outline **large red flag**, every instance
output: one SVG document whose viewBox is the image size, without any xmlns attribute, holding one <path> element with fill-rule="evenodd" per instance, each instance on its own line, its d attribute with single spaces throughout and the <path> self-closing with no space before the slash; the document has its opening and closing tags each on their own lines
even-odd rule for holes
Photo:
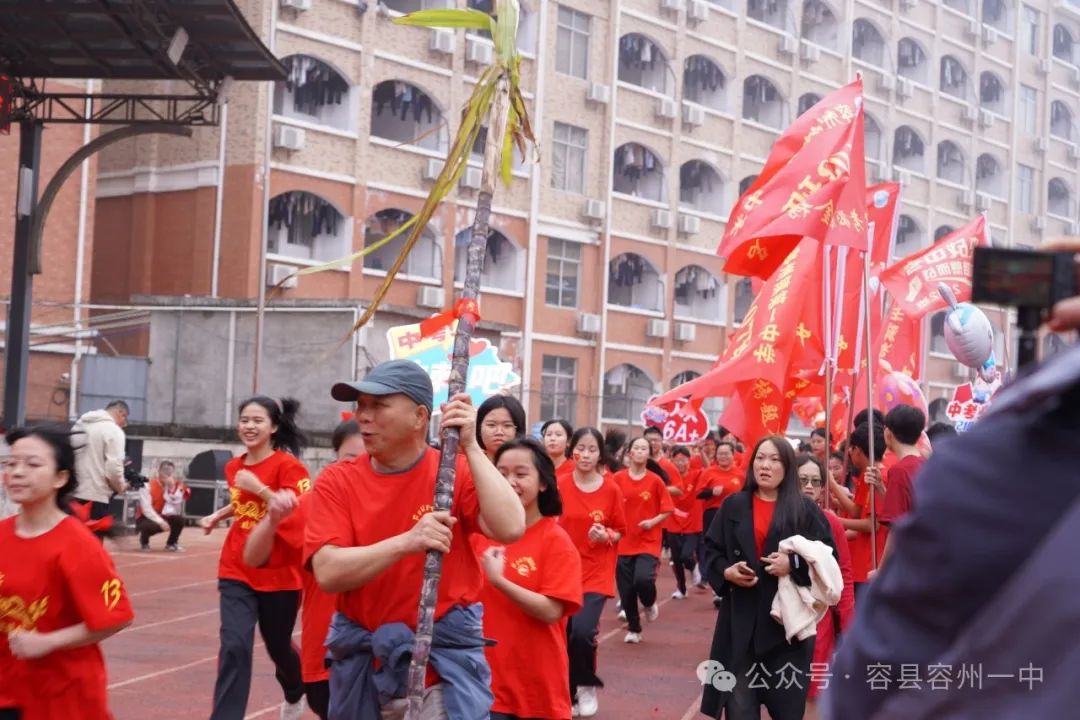
<svg viewBox="0 0 1080 720">
<path fill-rule="evenodd" d="M 944 309 L 949 304 L 940 296 L 937 285 L 943 282 L 951 288 L 959 303 L 970 300 L 972 291 L 972 268 L 974 247 L 988 245 L 985 216 L 979 215 L 960 228 L 929 247 L 891 266 L 881 273 L 880 280 L 900 308 L 913 319 L 920 319 L 929 313 Z"/>
<path fill-rule="evenodd" d="M 862 81 L 859 79 L 829 95 L 797 119 L 778 139 L 761 173 L 733 209 L 718 251 L 719 255 L 727 258 L 724 270 L 731 274 L 768 278 L 805 236 L 818 241 L 866 249 L 866 203 Z"/>
</svg>

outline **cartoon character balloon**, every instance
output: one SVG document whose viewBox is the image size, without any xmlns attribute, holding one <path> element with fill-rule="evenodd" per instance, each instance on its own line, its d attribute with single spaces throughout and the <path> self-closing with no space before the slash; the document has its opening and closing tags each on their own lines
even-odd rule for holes
<svg viewBox="0 0 1080 720">
<path fill-rule="evenodd" d="M 977 369 L 981 378 L 988 383 L 993 382 L 997 373 L 993 350 L 994 340 L 993 328 L 988 318 L 980 309 L 969 303 L 958 303 L 952 290 L 943 283 L 939 283 L 938 289 L 944 299 L 949 303 L 950 309 L 946 316 L 944 326 L 944 338 L 949 349 L 957 360 L 964 366 Z"/>
</svg>

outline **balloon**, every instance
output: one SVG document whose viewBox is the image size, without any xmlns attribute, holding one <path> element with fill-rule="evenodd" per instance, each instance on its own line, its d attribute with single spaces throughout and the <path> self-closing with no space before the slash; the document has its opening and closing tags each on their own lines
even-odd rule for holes
<svg viewBox="0 0 1080 720">
<path fill-rule="evenodd" d="M 969 303 L 957 303 L 954 294 L 943 284 L 939 284 L 939 291 L 950 306 L 945 319 L 944 328 L 944 338 L 949 349 L 957 360 L 963 365 L 970 368 L 982 368 L 993 353 L 993 328 L 988 318 L 980 309 Z"/>
<path fill-rule="evenodd" d="M 892 371 L 880 377 L 877 384 L 876 398 L 878 408 L 886 414 L 895 407 L 902 404 L 910 405 L 921 410 L 925 415 L 929 415 L 927 402 L 919 386 L 911 377 L 904 373 L 896 371 Z"/>
</svg>

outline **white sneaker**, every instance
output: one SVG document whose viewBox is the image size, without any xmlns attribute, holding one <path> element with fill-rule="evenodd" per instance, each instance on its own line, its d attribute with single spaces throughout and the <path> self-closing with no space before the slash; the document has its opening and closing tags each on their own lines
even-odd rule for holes
<svg viewBox="0 0 1080 720">
<path fill-rule="evenodd" d="M 578 703 L 574 702 L 572 706 L 572 717 L 577 718 L 575 717 L 580 717 L 580 711 Z"/>
<path fill-rule="evenodd" d="M 578 692 L 578 701 L 577 706 L 580 717 L 592 717 L 596 715 L 598 711 L 598 704 L 597 689 L 594 687 L 579 687 Z"/>
<path fill-rule="evenodd" d="M 645 608 L 645 617 L 649 622 L 653 622 L 657 620 L 659 615 L 659 610 L 658 603 L 654 603 L 653 605 Z"/>
<path fill-rule="evenodd" d="M 283 702 L 281 707 L 280 716 L 280 720 L 303 720 L 306 707 L 305 699 L 302 697 L 298 702 L 294 703 Z"/>
<path fill-rule="evenodd" d="M 686 598 L 686 594 L 678 590 L 676 590 L 671 597 L 676 600 L 681 600 Z"/>
<path fill-rule="evenodd" d="M 640 633 L 628 632 L 624 638 L 624 643 L 635 644 L 640 644 L 642 637 Z M 579 695 L 580 697 L 580 690 Z"/>
<path fill-rule="evenodd" d="M 704 587 L 700 570 L 700 566 L 696 565 L 693 571 L 692 576 L 692 584 L 699 587 Z"/>
<path fill-rule="evenodd" d="M 620 621 L 625 622 L 627 621 L 627 617 L 625 611 L 620 610 L 616 618 Z"/>
</svg>

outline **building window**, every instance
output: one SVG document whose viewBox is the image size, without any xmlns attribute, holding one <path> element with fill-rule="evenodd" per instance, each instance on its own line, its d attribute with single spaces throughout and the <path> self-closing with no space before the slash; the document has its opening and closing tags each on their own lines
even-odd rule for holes
<svg viewBox="0 0 1080 720">
<path fill-rule="evenodd" d="M 680 167 L 680 206 L 716 215 L 722 214 L 724 207 L 724 181 L 717 171 L 705 162 L 698 160 L 691 160 Z"/>
<path fill-rule="evenodd" d="M 822 100 L 821 96 L 815 93 L 805 93 L 798 99 L 797 115 L 801 116 Z"/>
<path fill-rule="evenodd" d="M 875 161 L 880 161 L 883 154 L 883 145 L 881 128 L 878 122 L 870 115 L 866 114 L 864 117 L 864 145 L 865 155 L 867 159 Z"/>
<path fill-rule="evenodd" d="M 952 356 L 945 339 L 944 331 L 946 312 L 938 312 L 931 317 L 931 340 L 930 349 L 932 353 Z"/>
<path fill-rule="evenodd" d="M 630 33 L 620 38 L 619 51 L 618 80 L 661 94 L 670 94 L 672 90 L 668 85 L 668 80 L 671 73 L 666 55 L 655 42 L 641 34 Z"/>
<path fill-rule="evenodd" d="M 1026 51 L 1030 54 L 1034 55 L 1038 54 L 1038 40 L 1039 34 L 1040 16 L 1038 11 L 1024 4 L 1022 11 L 1022 36 L 1021 40 Z"/>
<path fill-rule="evenodd" d="M 522 262 L 524 254 L 518 246 L 497 230 L 491 230 L 487 240 L 486 250 L 481 279 L 481 287 L 512 292 L 521 292 L 525 274 Z M 455 236 L 455 283 L 464 283 L 467 266 L 467 249 L 472 233 L 471 228 L 465 228 Z"/>
<path fill-rule="evenodd" d="M 751 75 L 744 82 L 742 118 L 746 120 L 780 130 L 786 123 L 786 108 L 784 100 L 776 86 L 768 79 L 759 75 Z"/>
<path fill-rule="evenodd" d="M 347 254 L 352 235 L 351 224 L 342 214 L 327 201 L 316 195 L 301 191 L 290 191 L 274 197 L 269 201 L 268 214 L 269 230 L 267 240 L 268 252 L 304 260 L 330 261 Z"/>
<path fill-rule="evenodd" d="M 942 225 L 935 230 L 934 237 L 934 243 L 937 243 L 955 231 L 954 227 L 947 225 Z"/>
<path fill-rule="evenodd" d="M 559 307 L 574 308 L 578 307 L 578 297 L 580 281 L 581 245 L 575 242 L 549 237 L 548 243 L 547 266 L 545 300 L 546 304 Z"/>
<path fill-rule="evenodd" d="M 1055 99 L 1051 104 L 1051 135 L 1060 139 L 1070 142 L 1074 141 L 1073 132 L 1073 118 L 1072 113 L 1064 102 Z"/>
<path fill-rule="evenodd" d="M 577 359 L 568 357 L 543 355 L 542 360 L 541 389 L 542 393 L 540 415 L 542 419 L 562 418 L 568 420 L 573 426 L 576 418 L 576 395 Z"/>
<path fill-rule="evenodd" d="M 353 129 L 353 118 L 350 85 L 343 76 L 321 60 L 305 55 L 292 55 L 282 61 L 288 72 L 287 80 L 276 83 L 274 95 L 274 113 L 279 115 L 348 131 Z"/>
<path fill-rule="evenodd" d="M 1065 26 L 1058 24 L 1053 28 L 1053 41 L 1052 50 L 1053 56 L 1067 63 L 1076 63 L 1080 64 L 1080 58 L 1076 57 L 1074 42 L 1073 36 Z"/>
<path fill-rule="evenodd" d="M 964 157 L 959 147 L 953 142 L 946 140 L 938 144 L 937 173 L 938 178 L 955 184 L 963 184 L 965 179 L 965 166 Z"/>
<path fill-rule="evenodd" d="M 1075 214 L 1075 208 L 1072 199 L 1072 193 L 1066 181 L 1061 178 L 1052 178 L 1048 184 L 1047 209 L 1048 214 L 1071 220 Z"/>
<path fill-rule="evenodd" d="M 749 310 L 754 298 L 752 282 L 750 278 L 741 278 L 736 282 L 734 294 L 733 309 L 733 320 L 736 325 L 741 324 Z"/>
<path fill-rule="evenodd" d="M 401 144 L 408 144 L 434 151 L 446 151 L 448 137 L 441 109 L 429 95 L 410 83 L 396 80 L 389 80 L 378 83 L 372 91 L 370 135 Z"/>
<path fill-rule="evenodd" d="M 661 313 L 664 309 L 664 286 L 663 279 L 653 266 L 642 256 L 632 253 L 624 253 L 611 260 L 609 267 L 609 284 L 607 304 L 615 306 Z"/>
<path fill-rule="evenodd" d="M 1022 120 L 1024 132 L 1034 135 L 1037 131 L 1038 121 L 1037 90 L 1027 85 L 1020 85 L 1020 113 Z"/>
<path fill-rule="evenodd" d="M 942 58 L 940 65 L 940 80 L 939 89 L 944 93 L 960 99 L 966 99 L 968 82 L 966 71 L 960 61 L 948 55 Z"/>
<path fill-rule="evenodd" d="M 887 53 L 886 44 L 882 35 L 874 25 L 865 19 L 857 18 L 853 25 L 852 52 L 855 58 L 877 67 L 883 67 Z"/>
<path fill-rule="evenodd" d="M 920 250 L 922 243 L 923 231 L 916 220 L 909 215 L 903 214 L 899 216 L 893 255 L 895 259 L 902 259 Z"/>
<path fill-rule="evenodd" d="M 694 55 L 687 58 L 684 62 L 683 89 L 685 100 L 696 103 L 713 110 L 726 111 L 727 107 L 726 77 L 721 68 L 711 59 L 702 55 Z"/>
<path fill-rule="evenodd" d="M 1035 172 L 1033 168 L 1023 165 L 1018 165 L 1017 194 L 1017 202 L 1020 211 L 1026 213 L 1033 213 L 1034 182 Z"/>
<path fill-rule="evenodd" d="M 809 42 L 837 51 L 839 44 L 839 24 L 832 10 L 820 0 L 807 0 L 803 6 L 801 26 L 802 30 L 802 37 Z"/>
<path fill-rule="evenodd" d="M 1000 162 L 989 153 L 978 156 L 976 163 L 976 191 L 999 198 L 1007 197 L 1007 180 Z"/>
<path fill-rule="evenodd" d="M 613 160 L 614 168 L 613 192 L 641 198 L 657 202 L 665 202 L 667 193 L 663 164 L 659 157 L 649 149 L 640 144 L 631 142 L 618 147 L 615 151 Z"/>
<path fill-rule="evenodd" d="M 697 265 L 689 265 L 675 274 L 674 283 L 675 318 L 684 318 L 714 322 L 725 322 L 725 311 L 726 289 L 710 271 Z"/>
<path fill-rule="evenodd" d="M 898 73 L 901 76 L 923 84 L 928 84 L 928 76 L 927 69 L 929 65 L 927 61 L 927 55 L 923 47 L 914 39 L 906 37 L 901 39 L 898 45 L 897 57 Z"/>
<path fill-rule="evenodd" d="M 585 129 L 555 121 L 552 145 L 552 158 L 553 162 L 552 187 L 556 189 L 580 194 L 584 192 L 587 143 L 588 135 Z"/>
<path fill-rule="evenodd" d="M 560 5 L 558 14 L 556 72 L 587 80 L 591 21 L 591 16 Z"/>
<path fill-rule="evenodd" d="M 1011 24 L 1010 9 L 1008 0 L 983 0 L 982 5 L 982 22 L 986 25 L 993 27 L 1001 32 L 1008 33 L 1012 30 Z"/>
<path fill-rule="evenodd" d="M 441 245 L 429 225 L 422 231 L 419 239 L 407 256 L 401 271 L 404 275 L 442 281 L 443 259 Z M 364 247 L 372 245 L 398 229 L 413 217 L 411 213 L 398 209 L 391 208 L 379 211 L 368 218 L 365 224 Z M 402 251 L 409 234 L 408 229 L 363 258 L 364 269 L 387 271 Z"/>
<path fill-rule="evenodd" d="M 980 75 L 980 105 L 984 108 L 999 115 L 1006 115 L 1008 102 L 1004 83 L 997 75 L 987 70 Z"/>
<path fill-rule="evenodd" d="M 918 173 L 924 173 L 924 161 L 925 147 L 923 142 L 915 130 L 908 126 L 899 126 L 894 135 L 894 151 L 893 164 L 898 167 Z"/>
<path fill-rule="evenodd" d="M 646 403 L 655 391 L 653 382 L 646 373 L 634 365 L 622 364 L 611 369 L 604 375 L 602 413 L 603 419 L 624 422 L 637 426 L 641 421 L 641 413 Z"/>
<path fill-rule="evenodd" d="M 792 18 L 787 0 L 748 0 L 747 7 L 747 14 L 750 18 L 786 32 L 790 31 Z"/>
</svg>

